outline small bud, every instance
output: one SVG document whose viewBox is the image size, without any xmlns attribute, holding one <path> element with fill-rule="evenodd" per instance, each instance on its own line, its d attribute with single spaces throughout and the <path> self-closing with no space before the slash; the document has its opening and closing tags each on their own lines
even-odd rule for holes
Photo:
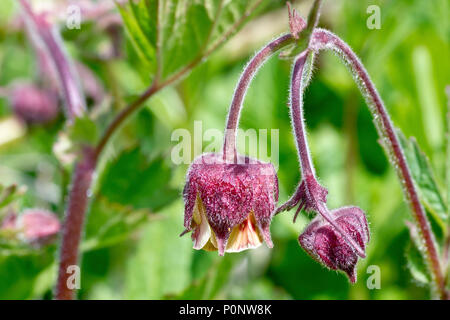
<svg viewBox="0 0 450 320">
<path fill-rule="evenodd" d="M 294 223 L 300 211 L 303 209 L 307 212 L 311 212 L 313 211 L 318 212 L 318 203 L 326 203 L 327 200 L 328 190 L 319 184 L 316 179 L 313 175 L 306 175 L 300 183 L 292 197 L 284 204 L 277 208 L 276 213 L 292 209 L 296 206 L 299 205 L 296 212 L 294 216 Z"/>
<path fill-rule="evenodd" d="M 30 84 L 21 84 L 12 89 L 11 104 L 14 112 L 19 118 L 28 123 L 38 123 L 42 124 L 47 123 L 55 119 L 58 114 L 58 103 L 56 95 L 51 91 L 42 89 Z"/>
<path fill-rule="evenodd" d="M 26 209 L 22 214 L 18 216 L 16 224 L 16 228 L 20 231 L 21 236 L 26 242 L 39 245 L 46 244 L 54 238 L 60 230 L 61 226 L 57 216 L 53 213 L 42 209 Z"/>
<path fill-rule="evenodd" d="M 306 27 L 306 22 L 298 13 L 295 8 L 292 8 L 290 2 L 287 2 L 288 11 L 289 17 L 289 22 L 290 30 L 292 35 L 295 39 L 299 39 L 299 35 L 302 30 Z"/>
<path fill-rule="evenodd" d="M 188 171 L 186 187 L 183 192 L 185 203 L 185 230 L 181 235 L 193 230 L 192 237 L 194 244 L 194 249 L 212 251 L 218 250 L 220 256 L 227 252 L 237 252 L 258 247 L 264 240 L 269 247 L 273 247 L 269 229 L 275 206 L 278 199 L 278 181 L 273 165 L 239 155 L 236 163 L 226 163 L 221 154 L 203 154 L 195 160 Z"/>
<path fill-rule="evenodd" d="M 307 252 L 312 257 L 320 263 L 331 269 L 344 271 L 348 276 L 352 283 L 356 283 L 356 275 L 355 268 L 358 260 L 358 256 L 339 232 L 318 214 L 311 222 L 299 237 L 299 243 Z M 370 237 L 368 225 L 364 212 L 359 207 L 344 207 L 331 211 L 330 213 L 336 224 L 340 226 L 364 251 Z"/>
</svg>

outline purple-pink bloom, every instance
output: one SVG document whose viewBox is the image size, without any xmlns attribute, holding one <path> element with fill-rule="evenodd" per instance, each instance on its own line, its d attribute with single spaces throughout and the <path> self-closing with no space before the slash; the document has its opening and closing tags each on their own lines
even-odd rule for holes
<svg viewBox="0 0 450 320">
<path fill-rule="evenodd" d="M 348 276 L 352 283 L 356 283 L 356 275 L 355 268 L 358 260 L 358 256 L 342 235 L 321 216 L 317 215 L 311 222 L 299 237 L 299 243 L 307 252 L 312 257 L 320 263 L 331 269 L 344 271 Z M 344 207 L 331 211 L 330 213 L 335 222 L 364 250 L 370 238 L 368 224 L 364 213 L 359 207 Z"/>
<path fill-rule="evenodd" d="M 185 204 L 185 218 L 184 225 L 186 229 L 182 234 L 191 231 L 194 244 L 194 249 L 212 251 L 218 250 L 221 256 L 226 252 L 239 252 L 244 250 L 259 247 L 264 240 L 268 247 L 273 247 L 269 228 L 278 197 L 278 180 L 273 165 L 243 156 L 237 156 L 237 160 L 234 164 L 226 162 L 221 154 L 210 153 L 202 155 L 195 159 L 190 168 L 187 175 L 187 181 L 183 193 Z"/>
<path fill-rule="evenodd" d="M 52 91 L 43 89 L 31 84 L 19 84 L 12 89 L 10 100 L 14 112 L 19 118 L 28 123 L 47 123 L 56 118 L 59 112 L 57 95 Z"/>
<path fill-rule="evenodd" d="M 30 243 L 39 244 L 43 244 L 54 238 L 60 230 L 61 226 L 58 217 L 53 213 L 49 211 L 41 209 L 27 209 L 17 218 L 16 227 L 21 233 L 22 238 L 26 241 Z"/>
</svg>

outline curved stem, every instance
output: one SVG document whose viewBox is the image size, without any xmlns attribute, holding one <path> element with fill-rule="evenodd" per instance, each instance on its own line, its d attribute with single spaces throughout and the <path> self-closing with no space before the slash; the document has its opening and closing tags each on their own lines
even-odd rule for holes
<svg viewBox="0 0 450 320">
<path fill-rule="evenodd" d="M 344 61 L 350 69 L 374 117 L 378 132 L 387 150 L 389 155 L 394 162 L 406 197 L 411 208 L 412 212 L 420 231 L 420 235 L 424 243 L 426 260 L 429 269 L 431 273 L 435 291 L 442 300 L 446 298 L 445 279 L 441 267 L 435 239 L 425 212 L 422 206 L 409 169 L 392 122 L 386 109 L 376 89 L 367 72 L 359 59 L 356 55 L 346 43 L 334 34 L 326 30 L 316 29 L 313 34 L 311 46 L 314 50 L 329 49 L 335 51 Z"/>
<path fill-rule="evenodd" d="M 259 68 L 266 62 L 269 57 L 282 48 L 293 43 L 294 39 L 291 34 L 286 34 L 274 40 L 261 49 L 250 61 L 245 68 L 238 82 L 231 104 L 227 120 L 223 149 L 223 155 L 225 160 L 233 161 L 236 155 L 236 132 L 243 101 L 250 83 Z"/>
<path fill-rule="evenodd" d="M 98 158 L 113 135 L 125 120 L 142 106 L 144 102 L 160 90 L 167 86 L 172 84 L 180 79 L 212 53 L 222 44 L 227 40 L 230 35 L 244 23 L 246 19 L 262 2 L 262 0 L 258 0 L 226 33 L 207 50 L 198 56 L 182 69 L 167 79 L 161 82 L 156 81 L 136 100 L 129 105 L 117 115 L 106 130 L 95 149 L 86 151 L 76 168 L 72 180 L 72 187 L 69 197 L 69 204 L 66 215 L 60 252 L 61 253 L 57 284 L 55 294 L 55 299 L 72 299 L 74 294 L 72 289 L 69 289 L 67 281 L 68 280 L 67 267 L 78 264 L 78 254 L 84 219 L 88 204 L 88 191 L 91 185 L 93 173 L 96 167 Z M 26 7 L 29 4 L 25 0 L 21 0 Z"/>
<path fill-rule="evenodd" d="M 162 88 L 155 82 L 133 102 L 120 112 L 114 119 L 108 127 L 96 147 L 95 152 L 96 157 L 100 157 L 99 156 L 114 133 L 128 117 L 136 111 L 145 101 Z"/>
<path fill-rule="evenodd" d="M 303 97 L 303 92 L 305 88 L 302 81 L 304 68 L 307 58 L 311 51 L 306 50 L 299 55 L 294 64 L 292 73 L 291 92 L 290 96 L 291 98 L 290 104 L 291 108 L 291 115 L 292 123 L 295 135 L 302 176 L 313 175 L 315 178 L 315 171 L 312 162 L 307 141 L 302 105 Z"/>
<path fill-rule="evenodd" d="M 296 58 L 293 69 L 291 84 L 291 91 L 290 95 L 291 99 L 291 117 L 295 135 L 297 147 L 301 168 L 301 172 L 304 182 L 308 183 L 309 179 L 314 179 L 318 185 L 313 166 L 307 141 L 306 133 L 303 114 L 303 93 L 308 81 L 309 68 L 305 68 L 308 57 L 311 53 L 309 50 L 305 50 Z M 308 194 L 306 197 L 313 200 L 314 206 L 319 214 L 339 233 L 355 251 L 360 257 L 365 258 L 364 250 L 354 241 L 350 235 L 346 232 L 335 222 L 328 209 L 326 204 L 325 199 L 318 199 L 315 194 Z M 310 191 L 308 187 L 305 187 L 305 191 L 309 193 Z M 306 75 L 304 72 L 306 69 Z"/>
</svg>

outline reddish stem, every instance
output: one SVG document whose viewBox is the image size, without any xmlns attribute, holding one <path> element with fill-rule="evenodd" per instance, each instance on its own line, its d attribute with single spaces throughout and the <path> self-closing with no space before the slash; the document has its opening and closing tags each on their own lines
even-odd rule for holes
<svg viewBox="0 0 450 320">
<path fill-rule="evenodd" d="M 306 133 L 303 114 L 303 93 L 305 86 L 306 79 L 303 75 L 308 55 L 312 53 L 308 50 L 304 50 L 296 59 L 293 69 L 291 83 L 291 117 L 295 135 L 297 147 L 301 168 L 302 176 L 306 184 L 305 177 L 310 177 L 316 181 L 317 185 L 319 185 L 314 170 L 307 141 Z M 308 198 L 314 199 L 316 209 L 321 216 L 333 226 L 336 231 L 340 233 L 347 242 L 356 252 L 360 257 L 364 258 L 365 256 L 364 250 L 336 223 L 330 214 L 325 202 L 320 199 L 316 199 L 315 195 L 309 195 Z M 308 187 L 306 187 L 306 191 L 309 192 Z"/>
<path fill-rule="evenodd" d="M 73 182 L 72 188 L 69 194 L 69 202 L 63 228 L 62 241 L 60 251 L 60 260 L 58 276 L 56 288 L 55 299 L 62 300 L 69 300 L 74 298 L 74 290 L 69 288 L 68 280 L 71 275 L 68 271 L 70 266 L 79 265 L 79 261 L 78 257 L 80 240 L 84 224 L 85 214 L 87 209 L 89 197 L 88 194 L 96 164 L 96 159 L 94 150 L 90 149 L 85 149 L 82 157 L 76 166 L 72 180 Z"/>
<path fill-rule="evenodd" d="M 314 50 L 328 49 L 333 50 L 339 54 L 349 67 L 357 82 L 368 104 L 376 122 L 380 137 L 387 148 L 388 153 L 394 162 L 397 169 L 404 192 L 420 230 L 420 234 L 425 246 L 425 252 L 427 263 L 432 275 L 435 288 L 440 298 L 446 299 L 445 280 L 441 267 L 435 239 L 425 212 L 422 206 L 409 169 L 392 122 L 386 109 L 373 83 L 364 67 L 359 59 L 347 44 L 336 35 L 326 30 L 320 29 L 315 29 L 311 46 Z"/>
<path fill-rule="evenodd" d="M 234 161 L 236 154 L 236 132 L 242 107 L 242 103 L 245 97 L 247 90 L 252 79 L 258 70 L 267 60 L 270 57 L 276 52 L 282 48 L 292 43 L 294 39 L 291 34 L 286 34 L 274 40 L 261 49 L 250 61 L 245 68 L 238 82 L 231 104 L 227 120 L 223 149 L 223 158 L 229 161 Z"/>
<path fill-rule="evenodd" d="M 292 123 L 296 139 L 297 149 L 301 167 L 301 172 L 303 177 L 310 175 L 315 176 L 315 171 L 312 162 L 307 141 L 304 121 L 302 104 L 304 87 L 302 83 L 303 72 L 307 57 L 310 51 L 306 50 L 299 55 L 295 61 L 292 73 L 291 86 L 291 99 L 290 103 L 291 109 L 291 115 Z"/>
</svg>

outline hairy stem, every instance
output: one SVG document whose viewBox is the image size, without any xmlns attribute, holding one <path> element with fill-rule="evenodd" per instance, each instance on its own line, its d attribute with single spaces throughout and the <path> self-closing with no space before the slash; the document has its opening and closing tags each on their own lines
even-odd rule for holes
<svg viewBox="0 0 450 320">
<path fill-rule="evenodd" d="M 144 102 L 160 90 L 167 86 L 172 84 L 180 79 L 195 67 L 203 61 L 227 40 L 231 34 L 243 24 L 248 16 L 262 3 L 262 0 L 258 0 L 226 33 L 207 50 L 199 55 L 182 69 L 163 81 L 159 81 L 160 70 L 156 72 L 156 77 L 152 85 L 135 100 L 119 113 L 110 124 L 103 135 L 95 149 L 86 151 L 77 166 L 72 179 L 72 188 L 69 194 L 69 204 L 63 229 L 63 234 L 61 248 L 61 253 L 57 284 L 55 294 L 55 299 L 73 299 L 74 295 L 73 290 L 69 289 L 67 283 L 68 277 L 67 268 L 72 265 L 77 265 L 78 261 L 78 254 L 85 214 L 88 206 L 88 191 L 91 185 L 93 172 L 95 171 L 98 159 L 103 150 L 114 134 L 127 119 L 142 106 Z M 160 47 L 160 39 L 158 38 L 158 47 Z M 26 5 L 26 0 L 21 0 Z"/>
<path fill-rule="evenodd" d="M 60 261 L 55 295 L 55 299 L 62 300 L 69 300 L 74 298 L 74 291 L 69 280 L 72 273 L 71 266 L 79 266 L 79 261 L 78 257 L 80 241 L 84 224 L 85 214 L 88 204 L 88 194 L 96 164 L 95 154 L 92 149 L 86 147 L 80 160 L 76 166 L 72 179 L 73 183 L 69 195 L 69 201 L 66 213 L 62 237 L 60 252 Z"/>
<path fill-rule="evenodd" d="M 315 175 L 315 171 L 312 162 L 306 135 L 303 113 L 303 93 L 308 81 L 309 70 L 312 66 L 305 68 L 308 57 L 311 53 L 309 50 L 306 50 L 297 57 L 293 67 L 291 83 L 290 101 L 291 111 L 291 116 L 301 168 L 301 174 L 306 184 L 307 180 L 306 177 L 310 177 L 310 179 L 314 179 L 319 186 Z M 364 258 L 365 254 L 363 249 L 335 222 L 328 209 L 325 202 L 320 199 L 314 199 L 316 210 L 323 218 L 331 224 L 336 231 L 340 233 L 347 242 L 356 252 L 359 256 Z M 308 198 L 314 198 L 314 195 L 309 195 Z M 305 191 L 309 192 L 308 187 Z"/>
<path fill-rule="evenodd" d="M 386 148 L 388 153 L 396 168 L 405 194 L 420 232 L 419 232 L 425 248 L 424 252 L 428 267 L 432 275 L 434 293 L 443 300 L 446 296 L 445 285 L 445 279 L 442 272 L 437 247 L 431 227 L 425 212 L 422 206 L 409 169 L 392 122 L 386 109 L 376 89 L 367 72 L 359 59 L 347 44 L 334 34 L 326 30 L 316 29 L 314 32 L 311 47 L 316 50 L 327 49 L 332 50 L 338 54 L 350 69 L 374 117 L 378 132 L 383 143 Z"/>
<path fill-rule="evenodd" d="M 230 161 L 234 161 L 236 154 L 236 132 L 242 107 L 242 103 L 245 97 L 248 88 L 252 79 L 258 70 L 267 60 L 270 57 L 276 52 L 282 48 L 292 43 L 294 39 L 291 34 L 286 34 L 272 41 L 260 50 L 250 61 L 245 68 L 240 78 L 234 93 L 227 119 L 225 137 L 224 139 L 223 152 L 224 159 Z"/>
<path fill-rule="evenodd" d="M 302 102 L 303 100 L 303 93 L 305 86 L 303 83 L 303 74 L 307 58 L 310 52 L 308 51 L 303 51 L 297 58 L 294 64 L 292 73 L 290 101 L 292 123 L 295 135 L 302 176 L 311 175 L 315 177 L 315 171 L 312 162 L 307 141 L 305 126 L 304 122 Z"/>
<path fill-rule="evenodd" d="M 308 47 L 312 31 L 316 26 L 319 19 L 322 0 L 315 0 L 308 16 L 308 25 L 302 30 L 291 30 L 291 34 L 284 35 L 274 40 L 261 49 L 250 61 L 245 68 L 235 90 L 231 104 L 227 120 L 225 134 L 223 149 L 223 159 L 231 162 L 236 159 L 236 132 L 238 125 L 242 104 L 249 86 L 252 79 L 260 67 L 266 62 L 269 57 L 279 50 L 288 46 L 294 43 L 296 44 L 295 51 Z M 301 25 L 304 21 L 290 21 L 291 28 L 296 24 Z M 290 14 L 290 19 L 301 19 L 295 14 Z"/>
</svg>

